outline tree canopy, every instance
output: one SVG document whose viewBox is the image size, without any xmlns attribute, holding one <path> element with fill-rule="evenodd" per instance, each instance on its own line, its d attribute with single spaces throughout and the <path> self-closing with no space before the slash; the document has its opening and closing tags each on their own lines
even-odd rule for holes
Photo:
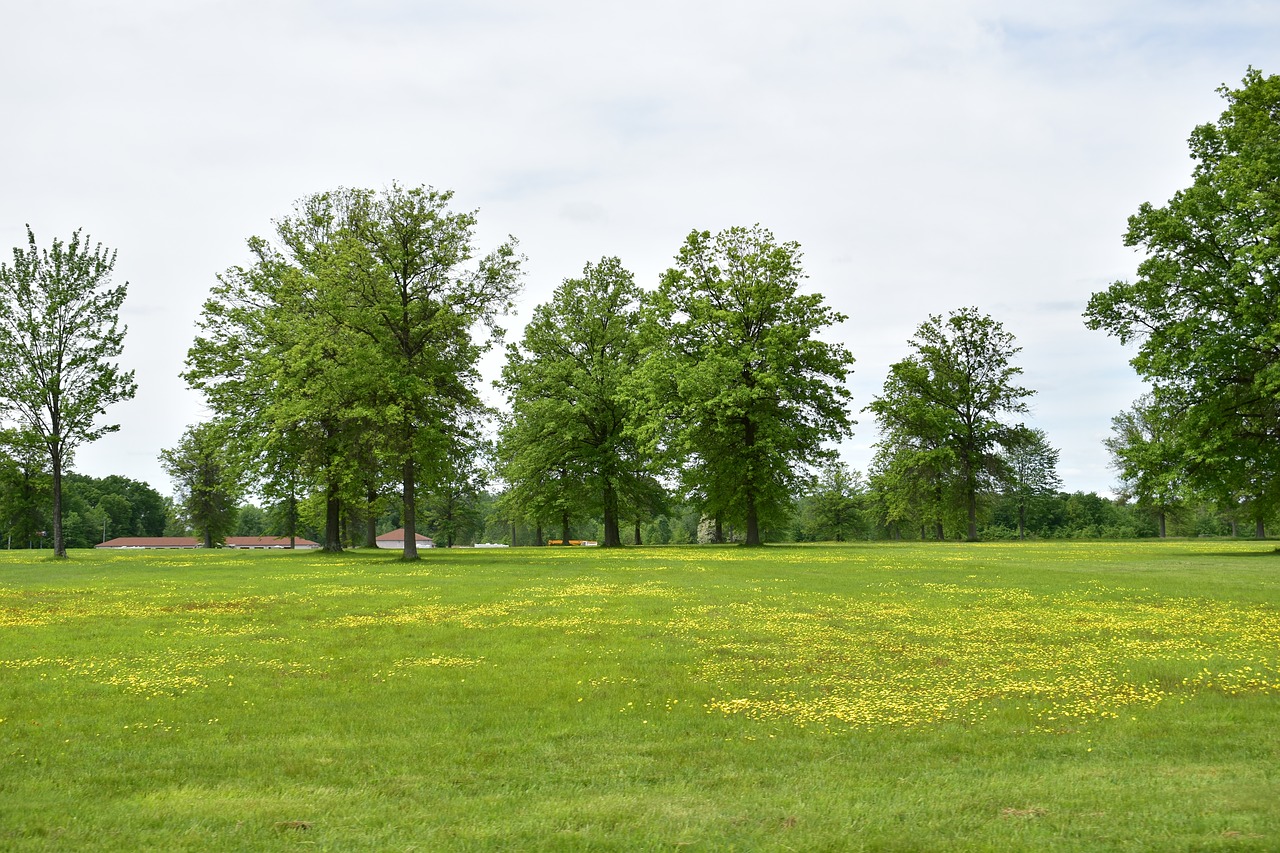
<svg viewBox="0 0 1280 853">
<path fill-rule="evenodd" d="M 580 278 L 565 279 L 548 302 L 536 307 L 519 346 L 509 346 L 502 382 L 513 408 L 504 435 L 504 472 L 517 500 L 527 505 L 526 517 L 533 521 L 560 520 L 570 508 L 556 503 L 587 501 L 573 510 L 599 509 L 603 517 L 604 547 L 620 546 L 620 501 L 633 506 L 645 492 L 645 468 L 628 428 L 634 418 L 635 404 L 623 392 L 625 382 L 641 360 L 636 328 L 643 294 L 618 258 L 604 258 L 597 264 L 586 264 Z"/>
<path fill-rule="evenodd" d="M 0 264 L 0 409 L 14 417 L 44 450 L 51 466 L 53 546 L 56 557 L 66 557 L 62 501 L 62 479 L 77 448 L 119 428 L 98 423 L 108 406 L 133 397 L 136 390 L 133 371 L 122 371 L 118 363 L 126 330 L 118 323 L 128 284 L 110 285 L 117 254 L 75 231 L 68 242 L 55 239 L 47 250 L 40 248 L 29 226 L 27 249 L 14 248 L 12 264 Z"/>
<path fill-rule="evenodd" d="M 801 292 L 803 273 L 799 244 L 777 241 L 771 232 L 758 226 L 730 228 L 715 235 L 704 231 L 690 232 L 647 310 L 645 357 L 634 387 L 643 402 L 644 417 L 635 432 L 647 446 L 677 468 L 684 492 L 709 516 L 742 522 L 747 545 L 761 545 L 761 521 L 782 520 L 812 465 L 824 458 L 824 445 L 849 433 L 852 423 L 846 406 L 850 395 L 844 384 L 854 360 L 842 345 L 821 340 L 818 334 L 846 318 L 827 305 L 821 294 Z"/>
<path fill-rule="evenodd" d="M 892 455 L 890 460 L 878 466 L 882 481 L 892 488 L 919 489 L 919 471 L 928 470 L 939 504 L 943 490 L 956 487 L 964 502 L 968 539 L 977 540 L 977 496 L 999 481 L 1004 469 L 1000 449 L 1013 447 L 1025 437 L 1025 426 L 1007 421 L 1008 416 L 1027 411 L 1024 398 L 1035 392 L 1012 383 L 1022 371 L 1011 362 L 1020 349 L 1000 323 L 974 308 L 962 308 L 944 318 L 935 314 L 919 326 L 910 344 L 912 355 L 892 365 L 881 394 L 867 408 L 875 414 L 883 434 L 879 446 Z"/>
<path fill-rule="evenodd" d="M 1188 142 L 1194 166 L 1190 187 L 1177 191 L 1163 207 L 1145 202 L 1129 220 L 1124 243 L 1146 251 L 1133 281 L 1120 281 L 1092 296 L 1085 314 L 1087 325 L 1138 346 L 1130 363 L 1153 386 L 1153 405 L 1172 413 L 1178 441 L 1163 444 L 1177 450 L 1176 465 L 1202 490 L 1269 492 L 1274 503 L 1280 480 L 1280 280 L 1280 78 L 1249 69 L 1240 87 L 1219 89 L 1228 106 L 1216 122 L 1195 127 Z"/>
</svg>

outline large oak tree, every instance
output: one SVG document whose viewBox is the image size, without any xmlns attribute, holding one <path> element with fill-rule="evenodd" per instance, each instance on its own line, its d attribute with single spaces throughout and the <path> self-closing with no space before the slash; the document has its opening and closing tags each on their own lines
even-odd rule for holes
<svg viewBox="0 0 1280 853">
<path fill-rule="evenodd" d="M 646 325 L 647 355 L 635 385 L 647 412 L 636 434 L 678 470 L 685 492 L 708 516 L 743 523 L 746 545 L 761 545 L 761 521 L 780 520 L 806 481 L 809 467 L 825 458 L 824 445 L 849 433 L 852 423 L 846 406 L 850 395 L 844 384 L 854 360 L 842 345 L 821 340 L 820 333 L 845 319 L 818 294 L 802 292 L 803 271 L 799 244 L 777 241 L 771 232 L 758 226 L 730 228 L 715 235 L 704 231 L 690 232 L 652 301 Z"/>
<path fill-rule="evenodd" d="M 502 382 L 513 408 L 504 433 L 504 474 L 513 491 L 513 500 L 523 500 L 528 508 L 523 515 L 533 521 L 562 519 L 582 508 L 580 500 L 587 497 L 603 517 L 604 547 L 620 547 L 620 500 L 633 506 L 648 487 L 644 466 L 627 428 L 634 418 L 634 401 L 622 392 L 624 383 L 641 360 L 636 328 L 643 294 L 617 258 L 604 258 L 597 264 L 586 264 L 580 278 L 565 279 L 549 301 L 536 308 L 519 345 L 509 347 Z M 558 516 L 544 517 L 558 509 Z"/>
<path fill-rule="evenodd" d="M 1275 503 L 1280 485 L 1280 79 L 1250 68 L 1239 88 L 1220 88 L 1227 105 L 1217 122 L 1196 126 L 1188 142 L 1194 166 L 1190 187 L 1177 191 L 1162 207 L 1145 202 L 1129 220 L 1124 242 L 1145 252 L 1133 281 L 1120 281 L 1092 296 L 1085 315 L 1087 324 L 1138 346 L 1130 363 L 1153 386 L 1152 404 L 1175 416 L 1171 423 L 1177 440 L 1163 443 L 1177 450 L 1176 466 L 1203 492 L 1249 492 L 1260 505 Z"/>
</svg>

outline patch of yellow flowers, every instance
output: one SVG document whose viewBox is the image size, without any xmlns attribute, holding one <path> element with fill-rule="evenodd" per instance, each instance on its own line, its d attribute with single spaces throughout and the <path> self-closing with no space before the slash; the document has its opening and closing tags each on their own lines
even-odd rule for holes
<svg viewBox="0 0 1280 853">
<path fill-rule="evenodd" d="M 953 585 L 920 584 L 920 595 L 906 585 L 890 584 L 884 593 L 855 599 L 803 597 L 687 609 L 673 627 L 706 649 L 701 675 L 729 695 L 709 702 L 710 711 L 803 724 L 841 724 L 858 728 L 907 727 L 950 721 L 978 722 L 997 710 L 1027 715 L 1029 730 L 1057 730 L 1069 723 L 1116 717 L 1130 706 L 1150 706 L 1172 697 L 1211 689 L 1229 695 L 1280 691 L 1280 614 L 1270 607 L 1245 608 L 1198 599 L 1118 598 L 1096 584 L 1083 592 L 1040 596 L 1016 589 L 970 589 Z"/>
</svg>

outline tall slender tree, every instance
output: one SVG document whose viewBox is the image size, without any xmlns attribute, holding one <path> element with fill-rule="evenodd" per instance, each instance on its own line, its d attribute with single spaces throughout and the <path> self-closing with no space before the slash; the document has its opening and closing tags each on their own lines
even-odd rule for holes
<svg viewBox="0 0 1280 853">
<path fill-rule="evenodd" d="M 327 195 L 344 212 L 343 245 L 339 263 L 331 271 L 327 309 L 338 324 L 354 333 L 369 375 L 367 382 L 378 389 L 365 409 L 385 443 L 384 457 L 399 471 L 402 488 L 402 524 L 408 532 L 416 531 L 418 482 L 421 469 L 436 463 L 431 454 L 448 445 L 437 440 L 433 432 L 466 422 L 483 408 L 477 394 L 479 357 L 502 336 L 496 319 L 508 310 L 520 282 L 520 257 L 513 237 L 482 257 L 476 258 L 475 214 L 451 211 L 452 193 L 425 187 L 406 188 L 395 185 L 384 191 L 347 190 Z M 407 561 L 418 557 L 415 537 L 406 535 L 403 556 Z"/>
<path fill-rule="evenodd" d="M 846 318 L 831 308 L 820 294 L 801 292 L 803 273 L 799 244 L 777 241 L 771 232 L 758 226 L 731 228 L 716 235 L 698 231 L 689 234 L 647 311 L 645 357 L 634 386 L 646 413 L 634 430 L 648 448 L 679 468 L 685 495 L 699 505 L 704 515 L 743 523 L 746 546 L 761 545 L 761 521 L 781 520 L 806 480 L 809 466 L 824 460 L 824 445 L 850 433 L 846 381 L 854 360 L 842 345 L 821 340 L 818 334 Z"/>
<path fill-rule="evenodd" d="M 127 329 L 119 325 L 119 312 L 126 295 L 127 284 L 110 285 L 117 254 L 75 231 L 68 243 L 55 239 L 48 250 L 39 248 L 33 232 L 27 227 L 27 249 L 14 248 L 12 264 L 0 264 L 0 410 L 15 418 L 43 447 L 49 459 L 52 479 L 53 554 L 66 558 L 62 503 L 62 478 L 71 463 L 76 449 L 118 429 L 118 425 L 97 425 L 108 406 L 133 397 L 136 390 L 133 371 L 122 371 L 118 363 Z"/>
</svg>

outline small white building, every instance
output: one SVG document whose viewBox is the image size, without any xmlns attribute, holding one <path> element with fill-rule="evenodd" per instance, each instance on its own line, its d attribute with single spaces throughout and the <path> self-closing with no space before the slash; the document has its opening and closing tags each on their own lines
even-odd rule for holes
<svg viewBox="0 0 1280 853">
<path fill-rule="evenodd" d="M 381 549 L 396 550 L 403 550 L 405 543 L 405 532 L 404 527 L 376 536 L 377 547 Z M 415 534 L 416 543 L 419 549 L 436 547 L 434 540 L 422 534 Z"/>
</svg>

